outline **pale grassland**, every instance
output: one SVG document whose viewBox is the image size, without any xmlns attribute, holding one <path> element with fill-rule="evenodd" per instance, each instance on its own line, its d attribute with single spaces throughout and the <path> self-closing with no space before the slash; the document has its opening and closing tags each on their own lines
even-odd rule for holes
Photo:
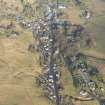
<svg viewBox="0 0 105 105">
<path fill-rule="evenodd" d="M 5 36 L 0 37 L 0 86 L 0 105 L 49 105 L 49 104 L 48 100 L 44 97 L 43 98 L 43 93 L 39 87 L 35 84 L 35 77 L 41 72 L 41 68 L 39 65 L 38 59 L 38 55 L 39 54 L 35 53 L 28 52 L 28 45 L 34 41 L 30 32 L 21 29 L 21 33 L 22 32 L 17 38 L 6 38 Z"/>
</svg>

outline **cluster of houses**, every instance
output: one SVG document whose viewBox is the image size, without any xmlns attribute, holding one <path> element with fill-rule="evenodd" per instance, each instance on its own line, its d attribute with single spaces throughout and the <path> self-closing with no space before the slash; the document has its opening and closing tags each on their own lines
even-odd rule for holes
<svg viewBox="0 0 105 105">
<path fill-rule="evenodd" d="M 33 34 L 37 44 L 36 43 L 37 51 L 38 51 L 40 55 L 40 59 L 41 63 L 40 63 L 43 68 L 43 72 L 37 79 L 37 80 L 39 84 L 45 92 L 45 94 L 47 97 L 58 105 L 60 105 L 60 96 L 59 92 L 60 88 L 60 77 L 61 73 L 60 72 L 59 67 L 56 61 L 56 57 L 58 56 L 59 52 L 59 51 L 56 45 L 56 38 L 55 40 L 56 33 L 55 35 L 56 31 L 56 28 L 52 26 L 56 25 L 55 24 L 56 18 L 55 18 L 56 16 L 55 11 L 54 13 L 52 9 L 51 11 L 52 6 L 51 8 L 52 5 L 51 4 L 48 8 L 47 14 L 45 19 L 39 19 L 39 21 L 37 23 L 33 24 Z M 54 18 L 54 22 L 53 20 Z"/>
<path fill-rule="evenodd" d="M 56 105 L 61 105 L 60 103 L 62 97 L 59 93 L 60 88 L 61 90 L 60 81 L 60 77 L 61 73 L 57 64 L 56 59 L 57 59 L 60 52 L 59 51 L 59 46 L 57 46 L 57 37 L 59 33 L 58 32 L 59 29 L 63 29 L 60 27 L 62 27 L 66 30 L 68 30 L 69 27 L 70 29 L 71 23 L 65 20 L 60 20 L 57 18 L 58 16 L 55 8 L 50 4 L 48 7 L 46 14 L 44 19 L 40 19 L 32 24 L 33 35 L 35 39 L 37 42 L 36 46 L 38 53 L 39 51 L 40 57 L 40 63 L 43 67 L 43 74 L 38 77 L 37 80 L 38 83 L 42 88 L 45 92 L 47 96 L 50 100 L 56 100 L 54 101 L 58 104 Z M 71 26 L 75 27 L 75 31 L 74 29 L 71 34 L 67 34 L 67 40 L 70 40 L 70 42 L 74 43 L 75 37 L 76 37 L 80 34 L 83 29 L 83 27 L 79 25 L 73 25 Z"/>
<path fill-rule="evenodd" d="M 70 43 L 68 47 L 74 43 L 76 43 L 77 40 L 81 33 L 84 29 L 85 28 L 80 25 L 78 25 L 72 24 L 65 20 L 62 20 L 58 18 L 61 14 L 56 11 L 56 5 L 50 4 L 47 7 L 43 20 L 42 18 L 35 21 L 29 22 L 24 21 L 24 20 L 19 17 L 17 19 L 21 25 L 32 30 L 36 45 L 35 46 L 36 50 L 39 52 L 40 64 L 43 67 L 42 74 L 39 75 L 36 80 L 38 84 L 43 90 L 45 92 L 45 96 L 46 96 L 51 100 L 57 104 L 55 105 L 61 105 L 62 95 L 60 94 L 61 86 L 60 79 L 61 73 L 59 65 L 58 67 L 57 59 L 59 59 L 59 56 L 61 52 L 59 50 L 59 45 L 57 41 L 60 40 L 56 37 L 59 36 L 59 32 L 58 30 L 63 28 L 65 31 L 66 32 L 62 34 L 65 34 L 66 40 L 69 44 Z M 79 58 L 80 58 L 79 54 L 75 55 L 74 55 L 69 58 L 66 63 L 70 65 L 68 66 L 71 66 L 71 73 L 75 83 L 76 80 L 76 83 L 81 85 L 83 89 L 80 91 L 80 95 L 84 97 L 90 96 L 89 95 L 89 93 L 84 88 L 84 87 L 88 87 L 90 92 L 91 92 L 91 96 L 95 97 L 93 98 L 98 98 L 99 96 L 96 92 L 96 84 L 91 78 L 89 74 L 88 68 L 86 63 L 84 62 L 78 62 L 80 61 Z M 57 8 L 66 8 L 65 6 L 61 5 Z M 78 3 L 81 3 L 81 0 L 74 0 Z M 87 17 L 87 18 L 89 17 L 89 13 L 87 12 L 86 11 Z M 103 88 L 100 89 L 103 91 Z M 72 105 L 71 104 L 67 104 L 68 105 Z M 66 104 L 64 103 L 64 105 L 66 105 Z M 70 29 L 71 26 L 71 31 Z M 65 46 L 67 46 L 66 44 Z M 64 55 L 66 55 L 65 53 Z M 102 105 L 104 105 L 103 103 Z"/>
<path fill-rule="evenodd" d="M 81 56 L 78 54 L 76 55 L 71 57 L 69 63 L 71 66 L 71 70 L 72 68 L 71 72 L 74 79 L 74 81 L 77 85 L 81 87 L 80 95 L 84 97 L 91 96 L 89 97 L 93 97 L 93 99 L 102 99 L 100 98 L 105 96 L 104 94 L 105 94 L 104 86 L 103 88 L 101 85 L 97 84 L 96 80 L 92 79 L 91 74 L 91 72 L 94 72 L 94 75 L 96 75 L 97 72 L 96 73 L 96 69 L 95 69 L 90 66 L 90 69 L 89 66 L 86 61 L 83 61 L 87 59 L 84 57 L 81 59 L 82 54 Z M 97 74 L 97 75 L 101 75 L 99 74 Z M 100 81 L 99 81 L 100 83 L 102 82 Z"/>
</svg>

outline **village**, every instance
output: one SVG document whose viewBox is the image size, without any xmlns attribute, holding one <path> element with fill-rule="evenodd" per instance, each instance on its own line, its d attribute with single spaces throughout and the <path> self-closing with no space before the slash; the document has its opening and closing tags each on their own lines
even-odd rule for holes
<svg viewBox="0 0 105 105">
<path fill-rule="evenodd" d="M 38 72 L 36 77 L 34 74 L 32 74 L 34 83 L 35 83 L 37 88 L 39 88 L 43 95 L 49 103 L 48 105 L 92 105 L 91 102 L 97 102 L 97 104 L 92 104 L 95 105 L 105 105 L 105 80 L 98 67 L 97 65 L 96 65 L 98 61 L 100 65 L 101 63 L 99 62 L 105 63 L 105 62 L 104 58 L 96 57 L 88 55 L 83 52 L 82 53 L 81 44 L 87 48 L 91 48 L 93 42 L 91 34 L 87 31 L 86 26 L 94 15 L 94 13 L 91 9 L 86 6 L 82 0 L 75 0 L 71 1 L 67 0 L 63 1 L 57 0 L 54 1 L 46 0 L 45 1 L 41 0 L 35 1 L 33 4 L 33 8 L 31 5 L 28 1 L 26 3 L 25 0 L 20 0 L 23 5 L 23 10 L 20 14 L 15 16 L 11 15 L 10 14 L 8 18 L 13 18 L 13 23 L 12 21 L 6 25 L 0 24 L 0 34 L 5 36 L 10 39 L 16 40 L 16 38 L 20 37 L 22 32 L 21 28 L 25 30 L 27 30 L 32 33 L 32 42 L 34 43 L 28 43 L 27 52 L 34 54 L 38 53 L 37 54 L 38 61 L 36 61 L 41 69 L 41 72 Z M 82 12 L 79 15 L 80 20 L 81 18 L 81 23 L 77 22 L 72 23 L 72 19 L 70 20 L 66 11 L 68 11 L 69 5 L 74 5 L 79 8 Z M 69 77 L 68 82 L 72 82 L 72 84 L 69 84 L 70 88 L 74 89 L 73 93 L 67 92 L 63 92 L 66 91 L 66 85 L 63 85 L 64 83 L 63 77 L 67 75 L 63 73 L 68 72 Z M 18 32 L 17 28 L 17 24 L 20 29 Z M 41 104 L 31 104 L 34 105 L 43 105 Z M 83 102 L 82 104 L 78 104 L 78 102 Z M 84 104 L 88 102 L 90 102 L 90 104 Z M 70 92 L 71 90 L 70 89 L 68 88 Z M 23 104 L 18 104 L 21 105 L 25 105 Z M 34 61 L 33 64 L 34 66 Z M 16 77 L 18 76 L 17 74 Z"/>
</svg>

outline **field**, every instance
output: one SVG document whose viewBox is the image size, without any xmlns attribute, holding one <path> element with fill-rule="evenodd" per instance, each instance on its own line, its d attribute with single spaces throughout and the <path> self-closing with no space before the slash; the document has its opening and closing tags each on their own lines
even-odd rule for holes
<svg viewBox="0 0 105 105">
<path fill-rule="evenodd" d="M 12 38 L 8 38 L 4 36 L 1 36 L 0 39 L 0 86 L 0 105 L 36 105 L 37 102 L 37 105 L 48 105 L 47 101 L 44 100 L 46 100 L 43 96 L 43 94 L 40 89 L 39 90 L 37 86 L 35 83 L 35 76 L 39 73 L 41 72 L 41 68 L 39 66 L 38 60 L 38 56 L 39 55 L 28 52 L 28 45 L 33 42 L 32 35 L 31 33 L 26 31 L 27 32 L 24 32 L 17 38 L 16 39 Z"/>
</svg>

